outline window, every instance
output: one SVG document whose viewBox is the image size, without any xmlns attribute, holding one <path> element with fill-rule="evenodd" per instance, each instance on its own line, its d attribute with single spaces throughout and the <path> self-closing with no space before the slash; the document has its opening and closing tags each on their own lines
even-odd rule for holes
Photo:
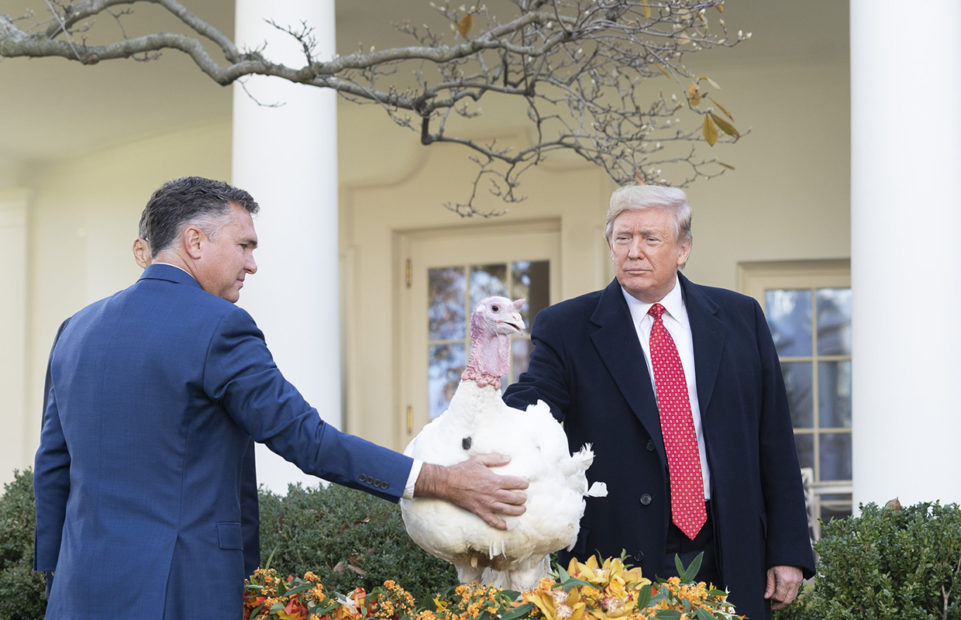
<svg viewBox="0 0 961 620">
<path fill-rule="evenodd" d="M 479 265 L 462 265 L 428 268 L 428 415 L 432 419 L 444 412 L 460 380 L 460 376 L 465 366 L 470 344 L 469 324 L 472 310 L 479 301 L 490 296 L 502 296 L 512 299 L 527 298 L 527 303 L 521 312 L 528 330 L 537 312 L 549 304 L 549 261 L 541 260 Z M 511 336 L 511 367 L 509 375 L 502 379 L 502 389 L 527 368 L 530 351 L 530 335 L 526 332 Z"/>
<path fill-rule="evenodd" d="M 559 224 L 554 220 L 498 226 L 473 226 L 453 229 L 413 231 L 401 236 L 399 245 L 405 262 L 406 282 L 401 294 L 402 311 L 399 334 L 399 394 L 402 405 L 397 444 L 403 446 L 428 422 L 445 411 L 457 387 L 469 353 L 469 324 L 472 310 L 481 299 L 494 295 L 528 300 L 521 312 L 527 329 L 511 338 L 511 372 L 501 381 L 504 388 L 526 369 L 531 349 L 529 332 L 537 312 L 551 303 L 559 290 Z"/>
<path fill-rule="evenodd" d="M 847 261 L 811 261 L 800 263 L 753 263 L 740 265 L 740 289 L 758 299 L 764 309 L 781 364 L 788 396 L 800 464 L 812 486 L 810 513 L 813 537 L 819 537 L 820 529 L 816 520 L 851 515 L 852 441 L 851 406 L 851 308 L 850 269 Z"/>
</svg>

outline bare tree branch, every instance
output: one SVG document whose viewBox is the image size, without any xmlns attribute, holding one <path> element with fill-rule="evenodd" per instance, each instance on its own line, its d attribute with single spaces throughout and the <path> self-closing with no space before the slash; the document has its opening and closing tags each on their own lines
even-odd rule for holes
<svg viewBox="0 0 961 620">
<path fill-rule="evenodd" d="M 409 46 L 352 53 L 329 59 L 318 59 L 312 26 L 305 23 L 271 25 L 300 43 L 304 60 L 298 67 L 269 60 L 269 49 L 240 50 L 228 37 L 175 0 L 46 0 L 50 16 L 28 28 L 22 22 L 0 14 L 0 57 L 60 57 L 86 64 L 118 59 L 150 60 L 165 51 L 183 52 L 214 82 L 225 86 L 251 75 L 271 76 L 300 84 L 333 89 L 352 102 L 380 105 L 395 123 L 418 133 L 421 144 L 450 143 L 466 147 L 477 169 L 467 201 L 446 206 L 464 216 L 500 214 L 475 209 L 475 201 L 484 189 L 508 204 L 524 199 L 517 191 L 521 175 L 553 153 L 568 152 L 600 167 L 618 183 L 637 181 L 683 185 L 722 173 L 728 166 L 703 152 L 717 141 L 736 141 L 740 136 L 728 111 L 711 96 L 712 80 L 689 71 L 681 60 L 689 53 L 742 42 L 744 35 L 729 36 L 723 20 L 723 0 L 505 0 L 497 5 L 498 15 L 486 5 L 459 8 L 447 3 L 432 5 L 440 21 L 450 26 L 450 34 L 441 27 L 397 25 L 412 40 Z M 513 148 L 477 138 L 462 129 L 483 114 L 482 102 L 524 101 L 531 144 Z M 177 19 L 183 29 L 129 37 L 121 25 L 119 38 L 97 43 L 88 40 L 90 22 L 106 14 L 121 23 L 135 4 L 155 4 Z"/>
</svg>

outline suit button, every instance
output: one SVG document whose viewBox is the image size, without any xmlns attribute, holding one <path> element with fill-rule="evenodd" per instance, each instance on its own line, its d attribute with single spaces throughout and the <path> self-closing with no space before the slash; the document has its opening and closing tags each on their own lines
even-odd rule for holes
<svg viewBox="0 0 961 620">
<path fill-rule="evenodd" d="M 650 494 L 644 493 L 640 498 L 640 503 L 645 506 L 649 505 L 652 501 L 652 498 Z"/>
<path fill-rule="evenodd" d="M 653 441 L 654 440 L 648 440 L 647 444 L 646 445 L 646 450 L 652 453 L 655 449 L 655 445 Z"/>
<path fill-rule="evenodd" d="M 360 474 L 358 478 L 360 482 L 365 483 L 369 482 L 369 478 L 368 476 L 364 474 Z"/>
<path fill-rule="evenodd" d="M 643 562 L 644 558 L 644 553 L 640 551 L 636 553 L 634 553 L 631 557 L 632 559 L 639 564 Z"/>
</svg>

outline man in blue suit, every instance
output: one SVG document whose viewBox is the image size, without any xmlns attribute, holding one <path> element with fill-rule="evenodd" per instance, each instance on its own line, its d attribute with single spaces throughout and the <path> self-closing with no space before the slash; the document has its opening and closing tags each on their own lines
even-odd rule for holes
<svg viewBox="0 0 961 620">
<path fill-rule="evenodd" d="M 646 575 L 672 576 L 675 553 L 686 564 L 703 552 L 699 577 L 727 587 L 739 613 L 755 618 L 769 617 L 771 601 L 777 609 L 793 601 L 803 578 L 814 572 L 801 479 L 786 396 L 777 356 L 763 313 L 754 299 L 726 290 L 696 285 L 679 273 L 692 250 L 691 212 L 684 192 L 676 188 L 631 185 L 613 192 L 605 232 L 617 278 L 605 289 L 557 304 L 538 313 L 532 331 L 533 350 L 529 368 L 505 393 L 505 402 L 519 408 L 543 399 L 563 423 L 573 450 L 589 442 L 597 455 L 588 478 L 608 483 L 607 498 L 589 498 L 576 545 L 568 557 L 619 556 L 624 550 Z M 680 361 L 675 391 L 665 390 L 658 368 L 664 327 Z M 685 463 L 665 446 L 673 445 L 680 418 L 690 430 L 690 456 Z M 676 482 L 692 478 L 694 498 L 680 510 Z M 665 407 L 683 401 L 685 414 L 679 418 L 666 417 Z M 671 430 L 670 437 L 663 432 L 665 422 Z"/>
<path fill-rule="evenodd" d="M 495 527 L 506 527 L 501 515 L 522 514 L 526 480 L 494 474 L 489 468 L 504 464 L 508 458 L 490 454 L 448 468 L 419 462 L 328 426 L 275 367 L 260 331 L 246 312 L 235 305 L 246 277 L 257 270 L 252 254 L 258 243 L 251 216 L 259 207 L 248 193 L 223 183 L 193 176 L 169 182 L 154 193 L 144 210 L 153 262 L 134 285 L 81 310 L 61 326 L 50 356 L 48 389 L 34 477 L 37 518 L 35 569 L 55 572 L 47 610 L 47 618 L 90 619 L 99 618 L 240 618 L 245 574 L 244 488 L 251 480 L 249 449 L 258 440 L 308 473 L 394 501 L 404 496 L 440 497 L 471 511 Z"/>
<path fill-rule="evenodd" d="M 259 503 L 254 442 L 252 440 L 244 456 L 241 478 L 240 502 L 244 557 L 244 575 L 251 575 L 260 564 L 259 513 Z M 138 226 L 138 235 L 132 246 L 132 251 L 135 261 L 140 268 L 144 269 L 154 261 L 147 238 L 147 218 L 148 212 L 145 208 Z M 49 599 L 53 576 L 51 570 L 45 574 L 47 589 L 46 594 Z M 45 395 L 49 389 L 49 371 L 48 373 Z"/>
</svg>

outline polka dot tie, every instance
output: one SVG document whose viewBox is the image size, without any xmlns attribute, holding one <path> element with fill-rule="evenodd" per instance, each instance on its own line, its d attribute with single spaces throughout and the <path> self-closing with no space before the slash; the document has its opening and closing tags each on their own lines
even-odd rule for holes
<svg viewBox="0 0 961 620">
<path fill-rule="evenodd" d="M 706 520 L 703 480 L 688 391 L 683 368 L 674 341 L 665 327 L 662 318 L 665 308 L 660 304 L 654 304 L 649 311 L 654 320 L 650 336 L 650 351 L 662 434 L 669 467 L 671 506 L 673 521 L 690 540 L 694 539 Z"/>
</svg>

